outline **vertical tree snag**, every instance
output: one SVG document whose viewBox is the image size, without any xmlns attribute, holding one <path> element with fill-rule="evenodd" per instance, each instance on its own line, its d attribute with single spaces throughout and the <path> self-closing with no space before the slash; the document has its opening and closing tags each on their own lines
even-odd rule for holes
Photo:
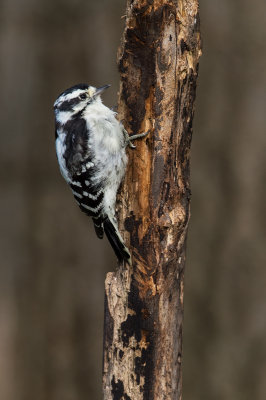
<svg viewBox="0 0 266 400">
<path fill-rule="evenodd" d="M 198 0 L 127 0 L 126 26 L 118 60 L 121 77 L 119 109 L 119 116 L 130 134 L 150 131 L 145 139 L 136 142 L 137 150 L 128 150 L 129 164 L 117 205 L 120 230 L 131 250 L 133 262 L 132 268 L 121 264 L 116 272 L 108 273 L 106 283 L 103 383 L 104 400 L 181 399 L 182 328 L 183 312 L 183 292 L 186 236 L 189 218 L 190 189 L 189 184 L 189 159 L 198 63 L 201 52 L 200 45 Z"/>
</svg>

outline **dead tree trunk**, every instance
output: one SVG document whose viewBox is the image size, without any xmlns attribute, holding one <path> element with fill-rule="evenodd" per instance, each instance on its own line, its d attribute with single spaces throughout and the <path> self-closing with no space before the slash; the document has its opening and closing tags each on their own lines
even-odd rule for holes
<svg viewBox="0 0 266 400">
<path fill-rule="evenodd" d="M 126 25 L 118 61 L 121 77 L 119 115 L 130 134 L 149 131 L 147 138 L 137 142 L 137 150 L 128 150 L 129 164 L 117 205 L 121 231 L 131 251 L 133 262 L 132 267 L 120 265 L 117 271 L 107 275 L 105 286 L 106 295 L 105 312 L 103 384 L 104 400 L 162 400 L 181 399 L 182 330 L 183 312 L 183 293 L 186 237 L 190 211 L 189 160 L 194 105 L 200 46 L 198 0 L 127 0 Z"/>
</svg>

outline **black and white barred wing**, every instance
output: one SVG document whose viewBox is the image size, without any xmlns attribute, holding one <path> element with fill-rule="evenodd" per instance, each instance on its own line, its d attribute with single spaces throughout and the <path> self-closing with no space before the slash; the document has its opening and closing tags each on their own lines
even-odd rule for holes
<svg viewBox="0 0 266 400">
<path fill-rule="evenodd" d="M 103 238 L 104 231 L 120 263 L 124 260 L 130 263 L 131 261 L 130 253 L 125 245 L 118 229 L 116 220 L 113 216 L 109 215 L 104 212 L 104 190 L 100 186 L 96 186 L 92 184 L 94 173 L 95 175 L 93 162 L 86 159 L 86 171 L 83 164 L 81 172 L 73 176 L 72 182 L 70 185 L 75 198 L 81 210 L 93 219 L 96 234 L 99 238 Z"/>
<path fill-rule="evenodd" d="M 96 172 L 96 168 L 93 155 L 88 145 L 88 138 L 89 134 L 86 122 L 82 117 L 81 119 L 68 121 L 64 127 L 64 128 L 67 133 L 64 143 L 64 149 L 65 149 L 63 157 L 65 161 L 66 170 L 68 171 L 68 183 L 72 190 L 74 196 L 81 210 L 89 216 L 93 218 L 96 233 L 99 238 L 103 238 L 103 229 L 102 225 L 103 213 L 103 201 L 104 197 L 103 188 L 100 182 L 94 183 L 93 178 Z"/>
<path fill-rule="evenodd" d="M 104 217 L 103 206 L 104 194 L 103 189 L 98 184 L 97 186 L 93 184 L 92 178 L 94 175 L 95 168 L 94 164 L 91 160 L 91 158 L 87 158 L 83 164 L 82 163 L 81 171 L 74 174 L 71 181 L 70 186 L 72 190 L 74 196 L 81 210 L 88 216 L 92 217 L 94 224 L 96 233 L 99 238 L 103 238 L 103 221 Z"/>
</svg>

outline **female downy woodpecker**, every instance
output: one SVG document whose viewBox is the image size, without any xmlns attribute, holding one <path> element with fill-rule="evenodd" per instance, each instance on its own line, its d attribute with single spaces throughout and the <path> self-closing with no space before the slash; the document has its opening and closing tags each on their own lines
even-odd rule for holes
<svg viewBox="0 0 266 400">
<path fill-rule="evenodd" d="M 132 140 L 145 136 L 146 133 L 129 136 L 122 124 L 117 121 L 115 112 L 102 104 L 100 94 L 111 85 L 107 85 L 97 88 L 84 84 L 79 84 L 68 89 L 61 94 L 54 103 L 55 123 L 56 151 L 61 173 L 72 190 L 74 196 L 81 210 L 92 218 L 97 236 L 102 239 L 105 233 L 119 261 L 125 261 L 131 264 L 131 259 L 129 251 L 125 245 L 119 232 L 115 216 L 115 207 L 117 191 L 125 173 L 127 162 L 126 149 L 127 145 L 133 148 Z"/>
</svg>

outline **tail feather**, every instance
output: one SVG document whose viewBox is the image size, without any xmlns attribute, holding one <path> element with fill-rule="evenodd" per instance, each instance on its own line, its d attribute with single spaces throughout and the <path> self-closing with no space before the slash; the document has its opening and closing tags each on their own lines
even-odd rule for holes
<svg viewBox="0 0 266 400">
<path fill-rule="evenodd" d="M 103 226 L 102 219 L 100 219 L 92 218 L 94 223 L 94 227 L 96 234 L 98 237 L 98 238 L 102 239 L 104 235 L 104 231 Z"/>
<path fill-rule="evenodd" d="M 131 264 L 131 256 L 129 251 L 125 245 L 123 240 L 120 234 L 117 226 L 115 221 L 107 216 L 103 223 L 104 231 L 117 257 L 120 263 L 124 261 L 128 263 L 129 264 Z"/>
</svg>

